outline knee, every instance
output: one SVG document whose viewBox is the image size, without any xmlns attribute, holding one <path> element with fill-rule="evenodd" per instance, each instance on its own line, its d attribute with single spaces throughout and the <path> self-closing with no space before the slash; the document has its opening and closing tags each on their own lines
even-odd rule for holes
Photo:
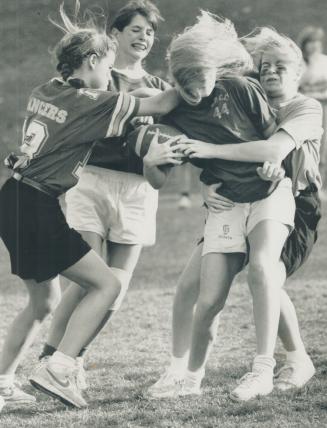
<svg viewBox="0 0 327 428">
<path fill-rule="evenodd" d="M 34 311 L 35 319 L 42 321 L 48 316 L 52 314 L 55 310 L 60 302 L 61 296 L 60 292 L 53 295 L 47 297 L 41 300 L 42 301 L 31 302 L 33 313 Z"/>
<path fill-rule="evenodd" d="M 200 294 L 197 304 L 197 310 L 200 314 L 201 312 L 202 317 L 207 319 L 209 320 L 213 320 L 223 309 L 225 305 L 226 299 L 222 298 L 213 298 L 212 296 L 208 295 L 202 295 Z"/>
<path fill-rule="evenodd" d="M 180 302 L 191 304 L 195 304 L 199 294 L 200 281 L 198 278 L 194 279 L 188 278 L 182 278 L 178 283 L 176 293 L 175 300 L 182 301 Z"/>
<path fill-rule="evenodd" d="M 268 258 L 264 257 L 257 257 L 252 260 L 250 260 L 248 274 L 248 278 L 251 291 L 264 287 L 268 287 L 271 281 L 274 276 L 273 268 Z"/>
</svg>

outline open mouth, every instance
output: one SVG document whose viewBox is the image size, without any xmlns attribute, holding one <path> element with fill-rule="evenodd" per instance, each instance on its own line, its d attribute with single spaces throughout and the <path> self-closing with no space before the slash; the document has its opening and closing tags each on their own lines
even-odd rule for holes
<svg viewBox="0 0 327 428">
<path fill-rule="evenodd" d="M 135 50 L 142 52 L 146 51 L 147 50 L 147 46 L 146 44 L 138 43 L 133 43 L 132 46 Z"/>
<path fill-rule="evenodd" d="M 265 82 L 268 83 L 278 83 L 279 81 L 279 79 L 274 77 L 272 77 L 265 79 Z"/>
</svg>

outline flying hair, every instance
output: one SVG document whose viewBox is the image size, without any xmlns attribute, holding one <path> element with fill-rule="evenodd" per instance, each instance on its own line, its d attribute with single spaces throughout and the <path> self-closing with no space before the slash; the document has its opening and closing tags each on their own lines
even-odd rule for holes
<svg viewBox="0 0 327 428">
<path fill-rule="evenodd" d="M 249 36 L 242 38 L 242 42 L 252 57 L 256 68 L 260 70 L 263 53 L 275 48 L 283 49 L 293 57 L 294 61 L 298 66 L 300 71 L 303 63 L 303 58 L 301 50 L 293 40 L 286 36 L 277 32 L 275 29 L 267 27 L 263 27 L 254 30 Z"/>
<path fill-rule="evenodd" d="M 196 24 L 187 28 L 173 39 L 168 50 L 167 56 L 171 75 L 182 88 L 189 83 L 191 79 L 195 79 L 209 70 L 216 69 L 217 80 L 226 76 L 241 75 L 250 70 L 253 66 L 251 57 L 240 41 L 232 21 L 202 10 L 200 14 L 197 18 Z"/>
<path fill-rule="evenodd" d="M 104 15 L 100 15 L 103 19 L 103 25 L 99 23 L 99 17 L 89 10 L 85 12 L 83 21 L 78 18 L 80 10 L 80 1 L 76 0 L 73 20 L 69 18 L 64 9 L 64 3 L 60 4 L 59 12 L 62 23 L 58 23 L 50 18 L 48 19 L 58 28 L 65 33 L 54 49 L 53 54 L 57 61 L 57 69 L 61 74 L 64 80 L 68 79 L 76 69 L 80 68 L 85 58 L 90 55 L 95 54 L 100 58 L 104 56 L 111 50 L 115 52 L 117 48 L 117 43 L 115 39 L 106 34 L 106 24 L 107 19 Z"/>
</svg>

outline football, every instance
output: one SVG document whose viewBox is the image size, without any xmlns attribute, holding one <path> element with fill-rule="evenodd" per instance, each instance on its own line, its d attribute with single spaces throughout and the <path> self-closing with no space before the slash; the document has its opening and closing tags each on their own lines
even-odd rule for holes
<svg viewBox="0 0 327 428">
<path fill-rule="evenodd" d="M 164 143 L 168 140 L 173 137 L 185 137 L 185 135 L 172 126 L 161 124 L 152 124 L 148 125 L 144 125 L 139 127 L 128 135 L 127 139 L 127 143 L 130 148 L 141 158 L 142 158 L 146 155 L 148 151 L 153 138 L 158 129 L 159 132 L 158 139 L 158 143 L 160 144 Z M 182 160 L 184 163 L 187 159 L 185 156 Z M 176 144 L 178 143 L 172 143 L 172 146 Z"/>
</svg>

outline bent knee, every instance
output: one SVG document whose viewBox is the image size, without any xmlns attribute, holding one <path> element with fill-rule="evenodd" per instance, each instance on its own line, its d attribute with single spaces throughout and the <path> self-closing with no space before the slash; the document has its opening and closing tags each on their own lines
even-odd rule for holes
<svg viewBox="0 0 327 428">
<path fill-rule="evenodd" d="M 203 314 L 205 316 L 212 318 L 216 317 L 223 309 L 225 305 L 226 299 L 224 298 L 211 298 L 211 296 L 206 296 L 200 295 L 197 303 L 197 307 Z"/>
<path fill-rule="evenodd" d="M 47 298 L 42 301 L 36 302 L 31 302 L 32 309 L 34 313 L 36 319 L 43 321 L 42 320 L 53 313 L 57 307 L 60 301 L 61 297 L 59 293 L 58 295 Z"/>
<path fill-rule="evenodd" d="M 276 270 L 273 264 L 266 258 L 262 257 L 254 260 L 250 261 L 249 265 L 248 276 L 250 287 L 254 287 L 263 286 L 270 284 L 275 275 L 274 273 Z"/>
</svg>

